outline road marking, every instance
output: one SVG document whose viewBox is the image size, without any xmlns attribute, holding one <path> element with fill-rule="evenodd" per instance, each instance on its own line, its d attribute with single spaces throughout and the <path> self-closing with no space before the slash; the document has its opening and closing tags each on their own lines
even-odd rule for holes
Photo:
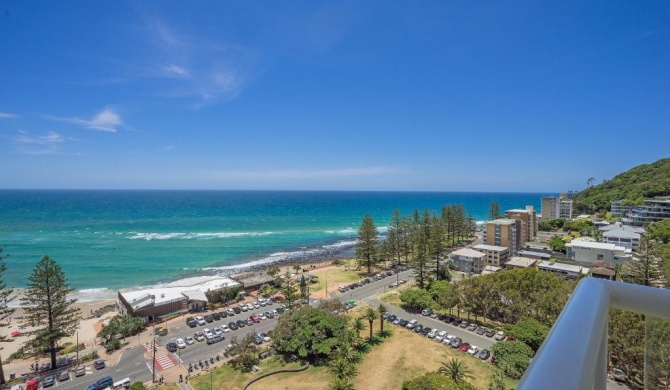
<svg viewBox="0 0 670 390">
<path fill-rule="evenodd" d="M 156 365 L 158 370 L 160 371 L 168 369 L 173 367 L 177 364 L 175 362 L 170 355 L 162 355 L 164 356 L 157 357 L 155 360 Z"/>
<path fill-rule="evenodd" d="M 152 366 L 147 362 L 146 363 L 147 367 L 149 371 L 153 374 Z"/>
</svg>

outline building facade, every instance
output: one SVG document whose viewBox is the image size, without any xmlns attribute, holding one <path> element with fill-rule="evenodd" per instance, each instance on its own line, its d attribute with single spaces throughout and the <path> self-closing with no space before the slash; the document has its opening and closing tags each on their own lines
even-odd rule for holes
<svg viewBox="0 0 670 390">
<path fill-rule="evenodd" d="M 581 266 L 566 264 L 554 262 L 554 263 L 547 261 L 540 261 L 537 265 L 538 269 L 544 272 L 552 273 L 559 276 L 562 276 L 569 279 L 576 279 L 581 275 L 588 276 L 590 269 Z"/>
<path fill-rule="evenodd" d="M 646 223 L 658 221 L 670 218 L 670 197 L 663 197 L 659 198 L 645 200 L 645 204 L 641 206 L 635 206 L 626 214 L 626 218 L 621 218 L 623 223 L 633 226 L 644 226 Z"/>
<path fill-rule="evenodd" d="M 573 200 L 566 194 L 564 193 L 559 195 L 559 197 L 543 197 L 541 200 L 541 215 L 542 221 L 547 221 L 557 219 L 559 218 L 569 220 L 573 219 Z"/>
<path fill-rule="evenodd" d="M 538 222 L 537 215 L 533 207 L 534 206 L 526 206 L 526 209 L 514 209 L 506 211 L 506 217 L 509 219 L 517 219 L 521 221 L 521 236 L 524 243 L 529 242 L 534 240 L 537 234 L 538 226 Z"/>
<path fill-rule="evenodd" d="M 641 234 L 636 232 L 621 228 L 622 229 L 611 230 L 603 232 L 602 235 L 601 242 L 615 245 L 624 247 L 633 251 L 639 250 Z"/>
<path fill-rule="evenodd" d="M 476 250 L 486 254 L 486 264 L 497 267 L 502 267 L 509 257 L 509 250 L 507 247 L 491 245 L 484 244 L 480 244 L 472 247 Z"/>
<path fill-rule="evenodd" d="M 509 255 L 512 256 L 522 249 L 523 245 L 523 238 L 521 234 L 521 220 L 515 219 L 497 219 L 499 220 L 488 221 L 484 230 L 483 242 L 488 245 L 501 246 L 509 249 Z"/>
<path fill-rule="evenodd" d="M 451 257 L 452 261 L 459 271 L 472 274 L 477 274 L 481 273 L 487 264 L 485 263 L 486 254 L 469 248 L 464 248 L 452 252 Z"/>
<path fill-rule="evenodd" d="M 631 258 L 631 249 L 609 243 L 605 243 L 588 241 L 575 239 L 570 243 L 566 244 L 567 257 L 572 260 L 579 262 L 590 263 L 597 261 L 605 261 L 617 263 L 622 263 Z"/>
</svg>

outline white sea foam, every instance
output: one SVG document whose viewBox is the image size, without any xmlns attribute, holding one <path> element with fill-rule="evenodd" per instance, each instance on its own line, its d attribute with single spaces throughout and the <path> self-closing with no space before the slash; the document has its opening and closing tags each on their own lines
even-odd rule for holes
<svg viewBox="0 0 670 390">
<path fill-rule="evenodd" d="M 340 241 L 332 244 L 326 245 L 324 245 L 324 248 L 342 248 L 351 247 L 357 244 L 357 240 L 348 240 L 346 241 Z"/>
<path fill-rule="evenodd" d="M 187 239 L 217 239 L 241 237 L 246 237 L 265 236 L 273 234 L 275 232 L 266 231 L 268 232 L 214 232 L 192 233 L 183 233 L 179 232 L 167 233 L 154 233 L 130 232 L 132 235 L 126 238 L 133 240 L 140 239 L 149 241 L 152 240 Z"/>
</svg>

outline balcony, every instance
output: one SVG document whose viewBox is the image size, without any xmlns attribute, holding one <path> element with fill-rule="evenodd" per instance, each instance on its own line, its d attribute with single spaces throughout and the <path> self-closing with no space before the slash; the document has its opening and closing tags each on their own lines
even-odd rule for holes
<svg viewBox="0 0 670 390">
<path fill-rule="evenodd" d="M 521 380 L 517 389 L 524 390 L 538 389 L 549 390 L 578 390 L 589 389 L 602 390 L 606 389 L 608 368 L 608 315 L 610 307 L 626 310 L 665 320 L 670 320 L 670 290 L 592 278 L 585 278 L 580 282 Z M 667 388 L 653 386 L 647 382 L 650 366 L 649 349 L 660 348 L 658 340 L 649 340 L 649 318 L 647 316 L 645 356 L 645 388 Z"/>
</svg>

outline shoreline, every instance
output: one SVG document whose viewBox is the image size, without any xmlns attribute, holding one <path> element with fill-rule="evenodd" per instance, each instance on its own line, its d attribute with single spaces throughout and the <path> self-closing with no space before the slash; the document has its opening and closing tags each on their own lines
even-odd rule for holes
<svg viewBox="0 0 670 390">
<path fill-rule="evenodd" d="M 116 302 L 118 291 L 130 291 L 160 286 L 189 278 L 201 276 L 228 276 L 248 272 L 256 273 L 266 271 L 273 267 L 291 267 L 297 264 L 320 263 L 341 259 L 352 258 L 354 254 L 355 242 L 339 240 L 334 243 L 312 248 L 303 247 L 299 250 L 278 253 L 274 256 L 266 256 L 259 259 L 233 265 L 216 267 L 218 266 L 205 267 L 200 270 L 190 272 L 185 275 L 180 275 L 173 278 L 148 285 L 133 286 L 116 289 L 105 287 L 96 287 L 76 290 L 68 296 L 77 300 L 77 304 L 95 304 L 99 302 Z M 19 296 L 9 303 L 9 307 L 20 309 Z M 20 295 L 24 288 L 14 288 L 15 294 Z"/>
</svg>

